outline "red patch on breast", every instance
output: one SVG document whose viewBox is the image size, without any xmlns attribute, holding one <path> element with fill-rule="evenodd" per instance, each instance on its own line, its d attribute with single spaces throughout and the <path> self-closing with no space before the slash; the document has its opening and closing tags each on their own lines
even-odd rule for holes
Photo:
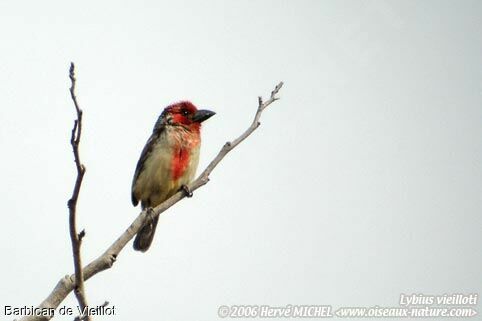
<svg viewBox="0 0 482 321">
<path fill-rule="evenodd" d="M 174 151 L 172 160 L 171 161 L 171 168 L 172 178 L 175 180 L 179 179 L 184 173 L 188 167 L 190 155 L 188 149 L 184 148 L 176 148 Z"/>
</svg>

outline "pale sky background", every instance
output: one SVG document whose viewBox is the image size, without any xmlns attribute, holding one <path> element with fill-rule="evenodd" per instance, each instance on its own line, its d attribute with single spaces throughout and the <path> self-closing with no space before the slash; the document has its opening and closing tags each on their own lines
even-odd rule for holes
<svg viewBox="0 0 482 321">
<path fill-rule="evenodd" d="M 400 293 L 481 293 L 482 286 L 482 1 L 14 1 L 0 0 L 0 76 L 1 212 L 0 319 L 13 320 L 4 316 L 4 305 L 19 307 L 40 304 L 62 276 L 73 271 L 66 205 L 76 175 L 69 140 L 75 111 L 68 94 L 68 68 L 71 60 L 77 64 L 79 102 L 85 113 L 81 155 L 87 171 L 79 202 L 78 225 L 87 231 L 82 250 L 85 264 L 98 256 L 126 229 L 139 212 L 130 202 L 131 179 L 140 153 L 163 106 L 187 98 L 200 107 L 212 109 L 218 114 L 204 124 L 200 169 L 205 167 L 225 141 L 233 139 L 248 126 L 256 110 L 258 94 L 265 97 L 280 80 L 286 81 L 279 100 L 264 113 L 260 128 L 213 171 L 210 183 L 162 215 L 153 246 L 145 255 L 133 251 L 130 243 L 112 269 L 97 275 L 85 284 L 90 305 L 98 305 L 107 300 L 116 307 L 116 317 L 95 317 L 95 321 L 160 320 L 217 320 L 218 305 L 267 305 L 308 304 L 340 306 L 398 306 Z M 73 295 L 60 305 L 76 306 Z"/>
</svg>

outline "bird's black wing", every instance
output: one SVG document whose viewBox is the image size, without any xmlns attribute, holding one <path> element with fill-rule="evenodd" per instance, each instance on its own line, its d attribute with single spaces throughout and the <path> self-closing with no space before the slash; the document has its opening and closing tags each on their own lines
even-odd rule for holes
<svg viewBox="0 0 482 321">
<path fill-rule="evenodd" d="M 152 134 L 147 141 L 141 153 L 141 155 L 138 161 L 134 175 L 131 188 L 131 198 L 133 206 L 137 206 L 139 201 L 134 194 L 134 187 L 139 176 L 143 169 L 146 160 L 149 156 L 153 148 L 156 141 L 165 129 L 165 125 L 159 126 L 157 123 Z"/>
</svg>

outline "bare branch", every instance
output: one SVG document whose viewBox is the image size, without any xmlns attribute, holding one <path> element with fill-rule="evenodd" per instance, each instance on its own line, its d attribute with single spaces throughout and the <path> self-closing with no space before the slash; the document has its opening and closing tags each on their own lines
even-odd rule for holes
<svg viewBox="0 0 482 321">
<path fill-rule="evenodd" d="M 185 197 L 185 192 L 178 192 L 152 210 L 150 214 L 145 210 L 141 212 L 126 230 L 103 254 L 83 268 L 84 280 L 87 280 L 98 273 L 112 267 L 119 254 L 129 241 L 132 239 L 148 220 L 148 215 L 155 217 L 159 215 L 165 211 Z M 226 142 L 216 156 L 199 176 L 188 186 L 191 191 L 196 190 L 209 182 L 209 176 L 214 169 L 227 154 L 243 141 L 254 131 L 258 128 L 260 124 L 259 120 L 263 111 L 275 101 L 280 99 L 276 97 L 284 82 L 280 82 L 271 93 L 270 98 L 264 102 L 260 96 L 258 99 L 258 107 L 254 119 L 248 128 L 238 137 L 231 142 Z M 67 276 L 61 279 L 53 290 L 49 295 L 39 306 L 39 308 L 56 308 L 74 288 L 75 282 L 75 275 Z M 42 321 L 49 320 L 51 317 L 43 316 L 29 316 L 21 319 L 21 321 Z"/>
<path fill-rule="evenodd" d="M 74 261 L 75 281 L 74 292 L 81 310 L 84 311 L 85 307 L 88 306 L 85 293 L 84 282 L 84 278 L 80 251 L 82 239 L 86 235 L 84 230 L 77 234 L 76 219 L 76 208 L 81 186 L 85 172 L 85 167 L 81 164 L 79 152 L 79 148 L 82 126 L 82 111 L 79 107 L 75 93 L 76 78 L 75 77 L 75 67 L 73 63 L 70 64 L 69 77 L 71 81 L 70 93 L 76 110 L 77 118 L 74 122 L 70 140 L 74 156 L 77 172 L 77 177 L 71 197 L 68 202 L 69 214 L 69 229 L 72 246 L 73 257 Z M 87 315 L 83 320 L 90 321 L 90 316 Z"/>
</svg>

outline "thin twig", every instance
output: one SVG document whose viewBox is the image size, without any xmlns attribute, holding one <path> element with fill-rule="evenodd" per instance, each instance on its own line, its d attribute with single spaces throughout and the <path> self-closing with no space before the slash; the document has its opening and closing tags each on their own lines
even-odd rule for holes
<svg viewBox="0 0 482 321">
<path fill-rule="evenodd" d="M 75 280 L 74 293 L 77 299 L 79 306 L 82 312 L 88 306 L 85 293 L 84 282 L 84 275 L 82 265 L 80 249 L 82 240 L 85 235 L 85 231 L 83 230 L 79 233 L 77 233 L 76 219 L 76 207 L 84 175 L 86 170 L 80 160 L 79 147 L 82 129 L 82 111 L 79 107 L 75 93 L 76 78 L 75 77 L 75 67 L 73 63 L 70 64 L 69 77 L 71 81 L 70 94 L 73 102 L 75 106 L 77 118 L 74 122 L 70 142 L 72 146 L 77 172 L 77 176 L 71 198 L 68 200 L 69 216 L 69 228 L 74 262 Z M 90 316 L 87 315 L 83 320 L 90 321 Z"/>
<path fill-rule="evenodd" d="M 87 280 L 98 273 L 112 267 L 119 254 L 130 240 L 132 239 L 148 220 L 148 215 L 151 215 L 151 219 L 159 215 L 165 211 L 185 197 L 185 192 L 178 192 L 152 210 L 150 214 L 145 210 L 141 212 L 131 224 L 107 250 L 100 256 L 84 267 L 84 279 Z M 260 96 L 258 99 L 258 107 L 252 123 L 242 134 L 231 142 L 226 142 L 216 156 L 201 174 L 188 186 L 191 191 L 196 190 L 209 182 L 209 176 L 214 169 L 227 154 L 243 141 L 254 131 L 258 128 L 260 124 L 259 120 L 263 111 L 275 101 L 280 99 L 276 97 L 284 82 L 280 82 L 271 93 L 270 98 L 264 102 Z M 67 275 L 58 282 L 56 286 L 46 299 L 39 305 L 39 308 L 57 308 L 69 293 L 74 289 L 75 281 L 75 275 Z M 47 316 L 29 316 L 21 319 L 21 321 L 43 321 L 51 319 Z"/>
</svg>

